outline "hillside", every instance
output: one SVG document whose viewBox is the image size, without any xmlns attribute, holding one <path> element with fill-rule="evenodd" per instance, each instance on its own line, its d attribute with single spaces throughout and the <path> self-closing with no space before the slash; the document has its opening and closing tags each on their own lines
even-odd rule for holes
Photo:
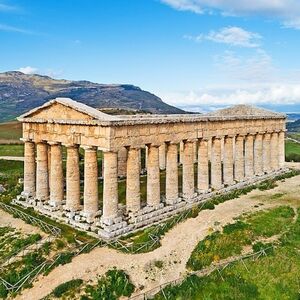
<svg viewBox="0 0 300 300">
<path fill-rule="evenodd" d="M 300 119 L 296 120 L 297 121 L 287 123 L 287 130 L 290 132 L 300 132 Z"/>
<path fill-rule="evenodd" d="M 57 80 L 47 76 L 37 75 L 28 75 L 15 71 L 10 72 L 0 73 L 0 122 L 11 120 L 24 112 L 29 110 L 44 103 L 50 99 L 57 97 L 68 97 L 99 109 L 104 108 L 112 108 L 136 110 L 141 110 L 147 112 L 161 114 L 167 114 L 184 113 L 184 111 L 165 103 L 158 97 L 133 85 L 121 84 L 101 84 L 85 81 Z"/>
</svg>

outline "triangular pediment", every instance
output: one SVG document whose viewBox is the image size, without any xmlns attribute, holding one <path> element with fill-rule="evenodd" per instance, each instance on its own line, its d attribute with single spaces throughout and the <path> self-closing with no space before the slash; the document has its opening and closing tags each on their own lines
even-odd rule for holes
<svg viewBox="0 0 300 300">
<path fill-rule="evenodd" d="M 265 109 L 249 105 L 236 105 L 234 106 L 214 111 L 208 114 L 209 116 L 224 117 L 228 117 L 235 116 L 233 117 L 243 116 L 247 116 L 268 117 L 285 117 L 285 115 L 280 113 L 275 112 Z"/>
<path fill-rule="evenodd" d="M 43 105 L 32 110 L 20 116 L 18 119 L 22 120 L 26 119 L 49 120 L 76 121 L 78 120 L 87 121 L 97 120 L 104 121 L 114 120 L 117 119 L 113 116 L 108 115 L 82 103 L 75 101 L 69 98 L 57 98 L 48 102 Z"/>
</svg>

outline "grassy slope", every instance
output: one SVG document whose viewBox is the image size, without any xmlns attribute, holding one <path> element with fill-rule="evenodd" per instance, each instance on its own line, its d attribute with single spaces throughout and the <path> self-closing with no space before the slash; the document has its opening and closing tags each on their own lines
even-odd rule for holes
<svg viewBox="0 0 300 300">
<path fill-rule="evenodd" d="M 22 125 L 20 122 L 14 121 L 13 122 L 1 123 L 0 126 L 0 144 L 9 143 L 21 143 L 19 139 L 21 138 L 22 134 Z"/>
<path fill-rule="evenodd" d="M 287 140 L 285 144 L 286 157 L 286 161 L 293 161 L 300 162 L 300 144 L 289 140 Z"/>
</svg>

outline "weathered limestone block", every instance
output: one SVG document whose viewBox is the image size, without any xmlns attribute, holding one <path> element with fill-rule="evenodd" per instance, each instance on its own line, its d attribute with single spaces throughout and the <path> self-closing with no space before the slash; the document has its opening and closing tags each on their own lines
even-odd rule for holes
<svg viewBox="0 0 300 300">
<path fill-rule="evenodd" d="M 178 199 L 178 148 L 177 144 L 169 143 L 167 146 L 167 150 L 166 169 L 166 203 L 169 204 L 174 204 Z"/>
<path fill-rule="evenodd" d="M 256 134 L 254 142 L 254 171 L 255 175 L 259 175 L 258 176 L 263 174 L 263 160 L 262 156 L 263 150 L 263 135 L 259 133 L 257 134 Z"/>
<path fill-rule="evenodd" d="M 23 191 L 24 196 L 35 196 L 36 190 L 36 173 L 35 152 L 35 143 L 30 141 L 25 141 L 24 148 L 24 193 Z"/>
<path fill-rule="evenodd" d="M 280 131 L 278 137 L 278 156 L 279 168 L 284 168 L 285 158 L 285 133 L 284 131 Z"/>
<path fill-rule="evenodd" d="M 159 147 L 154 145 L 149 145 L 148 147 L 147 172 L 147 205 L 155 207 L 159 206 L 160 202 L 160 178 L 159 157 Z"/>
<path fill-rule="evenodd" d="M 79 160 L 79 155 L 78 146 L 76 145 L 67 145 L 67 162 L 66 166 L 67 170 L 66 171 L 66 209 L 72 211 L 76 211 L 80 209 L 80 183 Z"/>
<path fill-rule="evenodd" d="M 218 189 L 222 188 L 222 179 L 221 160 L 221 139 L 219 138 L 213 138 L 212 141 L 211 161 L 211 185 L 213 189 L 218 190 Z"/>
<path fill-rule="evenodd" d="M 239 135 L 239 136 L 236 137 L 235 146 L 235 173 L 235 180 L 240 181 L 242 181 L 243 180 L 245 176 L 244 169 L 244 137 Z"/>
<path fill-rule="evenodd" d="M 223 161 L 224 179 L 224 184 L 230 185 L 233 184 L 234 180 L 233 179 L 233 137 L 229 136 L 226 136 L 224 139 L 224 157 Z"/>
<path fill-rule="evenodd" d="M 51 143 L 51 157 L 50 178 L 50 205 L 55 206 L 59 206 L 61 205 L 64 198 L 64 180 L 63 175 L 62 154 L 62 149 L 60 144 L 55 143 Z"/>
<path fill-rule="evenodd" d="M 277 132 L 273 132 L 271 135 L 270 145 L 271 151 L 270 150 L 271 167 L 272 171 L 279 169 L 279 155 L 278 150 L 279 152 L 278 138 L 278 134 Z"/>
<path fill-rule="evenodd" d="M 182 180 L 183 180 L 182 187 L 183 196 L 185 199 L 189 199 L 193 198 L 194 194 L 194 161 L 193 146 L 193 142 L 189 141 L 185 141 L 184 143 L 183 158 L 183 164 L 182 173 L 183 171 Z"/>
<path fill-rule="evenodd" d="M 84 211 L 87 216 L 94 216 L 97 212 L 99 208 L 98 199 L 98 170 L 97 151 L 97 147 L 84 147 L 85 151 L 84 162 Z"/>
<path fill-rule="evenodd" d="M 263 137 L 263 170 L 265 173 L 269 173 L 271 170 L 271 155 L 270 140 L 271 136 L 270 133 L 265 133 Z"/>
<path fill-rule="evenodd" d="M 166 145 L 164 142 L 161 146 L 160 144 L 159 151 L 159 166 L 160 170 L 165 170 L 166 166 Z"/>
<path fill-rule="evenodd" d="M 110 221 L 117 217 L 118 213 L 118 184 L 117 163 L 118 165 L 117 156 L 117 152 L 104 152 L 104 165 L 103 188 L 103 210 L 102 221 L 105 223 L 110 223 Z"/>
<path fill-rule="evenodd" d="M 245 177 L 248 179 L 254 176 L 254 139 L 253 135 L 247 135 L 245 138 Z"/>
<path fill-rule="evenodd" d="M 206 192 L 209 188 L 209 175 L 208 154 L 208 141 L 203 139 L 202 138 L 199 142 L 198 151 L 198 167 L 197 182 L 198 186 L 197 187 L 200 192 Z"/>
<path fill-rule="evenodd" d="M 124 177 L 126 176 L 127 162 L 127 149 L 124 147 L 122 147 L 118 152 L 118 176 L 120 177 Z"/>
<path fill-rule="evenodd" d="M 46 143 L 42 142 L 38 142 L 37 145 L 37 155 L 36 186 L 36 198 L 43 201 L 48 200 L 49 196 L 49 188 L 48 161 L 48 146 Z"/>
<path fill-rule="evenodd" d="M 126 191 L 126 205 L 127 211 L 129 211 L 134 212 L 139 210 L 141 206 L 140 202 L 140 170 L 139 153 L 139 149 L 134 148 L 130 148 L 128 151 L 127 164 L 127 168 Z"/>
</svg>

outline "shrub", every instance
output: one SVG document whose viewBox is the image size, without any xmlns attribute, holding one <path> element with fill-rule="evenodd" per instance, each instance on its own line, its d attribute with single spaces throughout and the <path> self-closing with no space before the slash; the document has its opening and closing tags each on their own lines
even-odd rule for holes
<svg viewBox="0 0 300 300">
<path fill-rule="evenodd" d="M 62 284 L 56 287 L 53 291 L 53 295 L 57 298 L 61 297 L 63 294 L 73 289 L 80 287 L 83 282 L 83 280 L 81 279 L 76 279 L 69 281 Z"/>
</svg>

